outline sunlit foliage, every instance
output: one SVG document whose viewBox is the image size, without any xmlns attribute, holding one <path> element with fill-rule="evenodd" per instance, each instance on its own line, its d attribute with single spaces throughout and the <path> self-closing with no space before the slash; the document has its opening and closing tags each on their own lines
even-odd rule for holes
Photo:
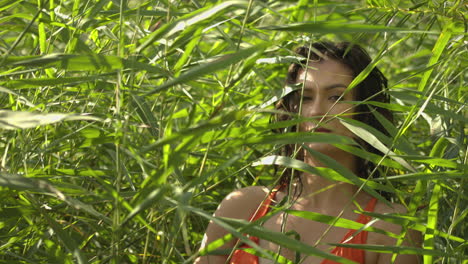
<svg viewBox="0 0 468 264">
<path fill-rule="evenodd" d="M 365 47 L 390 81 L 391 104 L 385 106 L 396 112 L 396 126 L 387 125 L 392 138 L 379 138 L 387 151 L 383 178 L 371 180 L 365 186 L 376 189 L 382 184 L 393 194 L 393 200 L 408 207 L 407 217 L 394 218 L 395 223 L 419 230 L 424 234 L 424 249 L 396 247 L 387 251 L 424 254 L 424 263 L 460 263 L 467 258 L 468 214 L 467 180 L 466 43 L 466 4 L 462 1 L 276 1 L 69 1 L 18 1 L 0 1 L 0 131 L 0 260 L 5 263 L 190 263 L 197 255 L 202 236 L 212 212 L 223 197 L 233 189 L 251 185 L 272 185 L 278 176 L 269 156 L 278 155 L 278 148 L 287 143 L 301 143 L 296 134 L 280 135 L 272 133 L 274 128 L 293 124 L 270 124 L 273 103 L 284 91 L 285 72 L 296 47 L 315 40 L 352 41 Z M 288 167 L 307 170 L 293 160 L 283 158 L 278 170 Z M 342 139 L 334 136 L 323 138 L 312 135 L 310 139 L 341 143 Z M 240 234 L 250 232 L 239 224 L 226 222 Z M 309 246 L 300 244 L 300 252 L 314 255 Z M 279 234 L 272 241 L 283 239 Z"/>
</svg>

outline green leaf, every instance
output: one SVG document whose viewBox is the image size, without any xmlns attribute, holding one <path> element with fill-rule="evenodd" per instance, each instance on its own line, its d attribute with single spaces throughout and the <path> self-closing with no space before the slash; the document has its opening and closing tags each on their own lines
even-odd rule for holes
<svg viewBox="0 0 468 264">
<path fill-rule="evenodd" d="M 298 23 L 286 25 L 260 27 L 260 29 L 265 30 L 289 31 L 292 32 L 317 33 L 331 34 L 332 33 L 368 33 L 391 32 L 418 33 L 434 33 L 429 31 L 411 29 L 394 27 L 379 25 L 358 24 L 348 23 L 322 22 L 308 22 L 304 23 Z"/>
<path fill-rule="evenodd" d="M 356 144 L 353 140 L 348 137 L 327 133 L 293 132 L 289 132 L 291 133 L 286 133 L 270 135 L 262 136 L 251 137 L 237 141 L 233 143 L 234 146 L 248 144 L 291 144 L 300 143 L 321 142 L 325 142 L 331 144 Z"/>
<path fill-rule="evenodd" d="M 300 171 L 309 173 L 319 175 L 327 179 L 334 181 L 339 181 L 348 183 L 353 184 L 351 180 L 337 172 L 331 168 L 321 167 L 314 167 L 302 161 L 288 157 L 282 156 L 273 155 L 269 156 L 263 157 L 256 161 L 252 163 L 252 166 L 269 165 L 278 165 L 283 166 L 288 168 L 292 168 Z M 384 190 L 389 192 L 393 192 L 393 190 L 385 186 L 368 181 L 364 181 L 364 179 L 358 178 L 359 183 L 358 186 L 365 184 L 372 188 L 377 189 Z"/>
<path fill-rule="evenodd" d="M 363 186 L 362 187 L 364 191 L 376 198 L 383 203 L 388 204 L 386 205 L 392 206 L 389 202 L 379 194 L 372 188 L 363 183 L 361 179 L 357 176 L 350 170 L 342 165 L 337 161 L 330 157 L 311 148 L 305 145 L 303 147 L 313 156 L 316 158 L 327 167 L 332 169 L 341 175 L 346 178 L 355 185 L 359 187 Z"/>
<path fill-rule="evenodd" d="M 168 186 L 161 186 L 161 187 L 153 191 L 135 206 L 134 206 L 133 210 L 129 213 L 121 223 L 121 226 L 125 225 L 126 223 L 138 214 L 144 210 L 145 210 L 151 206 L 152 206 L 161 200 L 161 199 L 169 189 Z"/>
<path fill-rule="evenodd" d="M 17 102 L 20 103 L 22 103 L 30 107 L 37 107 L 34 104 L 24 97 L 17 93 L 5 87 L 1 87 L 0 85 L 0 92 L 2 92 L 13 95 L 17 96 L 18 98 Z"/>
<path fill-rule="evenodd" d="M 145 49 L 159 39 L 163 37 L 169 38 L 179 32 L 184 30 L 188 26 L 194 25 L 210 18 L 222 15 L 230 6 L 236 5 L 245 6 L 246 1 L 225 1 L 218 5 L 213 7 L 207 7 L 200 9 L 188 14 L 177 20 L 171 23 L 166 24 L 140 41 L 142 44 L 137 48 L 137 53 L 141 53 Z"/>
<path fill-rule="evenodd" d="M 218 71 L 228 66 L 238 62 L 266 48 L 266 44 L 262 44 L 249 48 L 217 58 L 210 62 L 202 64 L 198 66 L 194 67 L 183 73 L 179 76 L 175 78 L 170 80 L 154 89 L 146 93 L 147 96 L 158 92 L 168 88 L 172 86 L 194 80 L 199 78 L 204 75 Z"/>
<path fill-rule="evenodd" d="M 351 264 L 355 262 L 349 260 L 320 250 L 307 244 L 305 244 L 282 233 L 269 230 L 258 225 L 252 225 L 248 222 L 244 220 L 234 219 L 222 218 L 224 221 L 237 228 L 242 228 L 242 232 L 246 233 L 252 236 L 258 237 L 265 240 L 270 241 L 276 244 L 287 248 L 291 250 L 312 256 L 317 256 L 323 258 L 328 259 L 342 263 L 347 263 Z"/>
<path fill-rule="evenodd" d="M 433 229 L 426 226 L 426 224 L 420 224 L 420 218 L 405 215 L 389 214 L 382 214 L 371 212 L 363 211 L 362 214 L 366 215 L 383 220 L 383 221 L 396 224 L 398 225 L 407 227 L 422 233 L 429 232 L 437 236 L 461 243 L 466 243 L 465 239 L 446 233 L 437 229 Z"/>
<path fill-rule="evenodd" d="M 291 210 L 285 210 L 286 213 L 290 214 L 306 219 L 334 226 L 348 229 L 357 230 L 361 229 L 367 231 L 383 234 L 387 236 L 397 238 L 398 235 L 387 231 L 360 223 L 350 220 L 333 216 L 326 215 L 314 212 L 305 211 Z"/>
<path fill-rule="evenodd" d="M 205 255 L 226 243 L 228 241 L 234 238 L 233 236 L 237 237 L 240 241 L 250 246 L 258 252 L 273 259 L 273 257 L 261 247 L 242 234 L 244 230 L 237 226 L 233 226 L 229 219 L 217 217 L 215 217 L 208 213 L 198 208 L 182 204 L 181 204 L 171 199 L 168 201 L 175 205 L 179 206 L 179 208 L 190 211 L 207 219 L 218 225 L 226 230 L 230 233 L 224 237 L 214 241 L 205 248 L 200 251 L 200 255 Z M 252 223 L 247 223 L 247 225 L 252 225 Z"/>
<path fill-rule="evenodd" d="M 407 162 L 403 159 L 399 157 L 379 140 L 377 137 L 361 127 L 360 127 L 355 124 L 351 124 L 350 121 L 340 119 L 341 123 L 357 136 L 365 141 L 372 146 L 391 158 L 396 161 L 410 171 L 415 172 L 416 170 Z"/>
<path fill-rule="evenodd" d="M 427 164 L 433 166 L 437 166 L 449 168 L 463 168 L 463 165 L 459 164 L 454 161 L 449 159 L 437 158 L 429 157 L 425 156 L 411 155 L 397 155 L 400 157 L 406 160 L 410 160 L 416 162 Z"/>
<path fill-rule="evenodd" d="M 411 105 L 416 106 L 416 105 L 420 106 L 424 103 L 424 113 L 444 116 L 445 117 L 464 122 L 467 122 L 468 118 L 462 114 L 460 114 L 454 111 L 450 111 L 442 108 L 436 105 L 427 98 L 422 95 L 417 93 L 413 94 L 415 91 L 408 91 L 394 91 L 388 92 L 393 96 Z M 418 107 L 418 111 L 421 111 L 420 107 Z M 463 104 L 459 107 L 463 108 Z M 454 103 L 451 105 L 455 105 Z"/>
<path fill-rule="evenodd" d="M 20 89 L 27 88 L 32 88 L 48 86 L 69 85 L 74 85 L 82 83 L 92 82 L 98 80 L 104 80 L 108 78 L 109 74 L 104 74 L 100 75 L 95 75 L 79 77 L 73 77 L 51 78 L 43 78 L 21 79 L 5 82 L 2 84 L 10 88 Z"/>
<path fill-rule="evenodd" d="M 434 250 L 435 246 L 435 240 L 434 233 L 431 231 L 437 228 L 437 222 L 439 211 L 439 202 L 441 191 L 441 187 L 439 184 L 435 184 L 432 191 L 432 195 L 430 201 L 427 219 L 427 226 L 429 229 L 425 232 L 424 239 L 423 248 L 427 250 Z M 433 260 L 432 255 L 426 254 L 424 256 L 424 263 L 432 263 Z"/>
<path fill-rule="evenodd" d="M 124 59 L 117 56 L 97 54 L 78 55 L 74 54 L 48 54 L 41 56 L 16 56 L 18 57 L 11 56 L 6 59 L 6 63 L 12 66 L 41 67 L 57 67 L 58 69 L 62 69 L 70 71 L 111 71 L 121 69 L 129 69 L 145 71 L 152 73 L 159 73 L 169 77 L 169 72 L 158 66 L 153 66 L 137 61 L 136 58 Z"/>
<path fill-rule="evenodd" d="M 134 94 L 132 94 L 133 104 L 138 115 L 141 120 L 144 124 L 148 126 L 149 130 L 154 137 L 158 137 L 160 133 L 157 131 L 161 128 L 158 127 L 158 122 L 154 116 L 149 106 L 149 104 L 144 98 Z"/>
<path fill-rule="evenodd" d="M 463 178 L 467 176 L 464 172 L 456 171 L 445 171 L 443 172 L 421 172 L 391 176 L 387 176 L 384 178 L 372 179 L 375 181 L 391 181 L 412 180 L 427 180 L 450 179 L 454 179 Z"/>
<path fill-rule="evenodd" d="M 85 115 L 68 114 L 56 113 L 45 113 L 45 114 L 30 112 L 23 112 L 4 110 L 0 110 L 0 128 L 7 129 L 21 129 L 32 128 L 43 125 L 51 124 L 63 121 L 80 120 L 95 121 L 99 121 L 101 120 L 93 116 Z"/>
<path fill-rule="evenodd" d="M 145 153 L 158 147 L 163 146 L 172 142 L 178 141 L 185 135 L 189 136 L 193 136 L 201 134 L 211 129 L 218 128 L 224 124 L 238 120 L 242 118 L 248 111 L 234 111 L 224 115 L 216 117 L 208 121 L 198 125 L 194 127 L 188 128 L 178 132 L 169 135 L 159 140 L 152 144 L 141 149 L 141 153 Z"/>
<path fill-rule="evenodd" d="M 39 191 L 43 190 L 42 186 L 46 186 L 48 184 L 42 181 L 40 181 L 39 185 L 38 182 L 33 180 L 33 179 L 22 176 L 17 174 L 13 174 L 2 172 L 0 172 L 0 186 L 4 186 L 12 189 L 21 190 L 27 190 L 27 189 L 35 191 Z"/>
<path fill-rule="evenodd" d="M 440 34 L 440 35 L 432 51 L 432 55 L 429 61 L 428 66 L 429 67 L 437 63 L 438 62 L 441 55 L 447 45 L 449 41 L 452 33 L 447 30 L 451 27 L 449 23 L 443 30 Z M 434 69 L 435 68 L 431 68 L 425 72 L 418 86 L 418 91 L 422 91 L 425 90 L 427 82 L 429 79 Z"/>
<path fill-rule="evenodd" d="M 111 222 L 109 218 L 95 210 L 93 207 L 78 200 L 66 195 L 59 190 L 50 183 L 44 180 L 40 180 L 32 178 L 28 178 L 17 174 L 13 174 L 5 173 L 0 172 L 0 186 L 4 186 L 11 189 L 32 191 L 36 191 L 53 195 L 57 198 L 65 202 L 72 207 L 77 210 L 81 210 L 90 214 L 102 220 L 107 223 Z"/>
<path fill-rule="evenodd" d="M 354 155 L 363 159 L 368 160 L 376 164 L 380 164 L 380 165 L 398 169 L 402 170 L 406 169 L 404 167 L 397 162 L 392 160 L 389 158 L 385 157 L 369 152 L 366 151 L 361 148 L 348 145 L 335 144 L 335 146 Z"/>
<path fill-rule="evenodd" d="M 80 264 L 84 264 L 88 263 L 86 256 L 82 253 L 75 240 L 65 232 L 61 226 L 53 219 L 49 216 L 43 211 L 42 215 L 48 223 L 50 227 L 54 230 L 60 240 L 68 251 L 76 258 L 78 263 Z"/>
</svg>

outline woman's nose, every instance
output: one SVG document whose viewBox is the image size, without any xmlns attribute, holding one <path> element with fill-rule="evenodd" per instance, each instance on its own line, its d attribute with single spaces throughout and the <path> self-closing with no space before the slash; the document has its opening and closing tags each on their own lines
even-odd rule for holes
<svg viewBox="0 0 468 264">
<path fill-rule="evenodd" d="M 321 100 L 320 98 L 316 98 L 316 99 L 309 102 L 305 104 L 305 108 L 306 112 L 303 113 L 308 117 L 322 118 L 328 111 L 329 107 L 325 100 Z"/>
</svg>

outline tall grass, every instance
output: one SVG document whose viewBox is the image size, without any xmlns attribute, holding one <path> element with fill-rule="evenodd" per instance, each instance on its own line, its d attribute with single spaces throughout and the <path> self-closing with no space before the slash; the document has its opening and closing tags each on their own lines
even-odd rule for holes
<svg viewBox="0 0 468 264">
<path fill-rule="evenodd" d="M 381 188 L 394 193 L 394 201 L 408 206 L 407 216 L 393 217 L 393 222 L 422 231 L 424 238 L 424 248 L 390 247 L 378 250 L 424 254 L 424 263 L 460 263 L 467 259 L 468 201 L 467 193 L 466 62 L 466 30 L 463 1 L 281 1 L 34 1 L 0 1 L 0 50 L 0 130 L 1 167 L 0 174 L 0 260 L 4 263 L 189 263 L 196 257 L 203 233 L 211 214 L 221 199 L 235 188 L 251 185 L 271 185 L 277 177 L 272 164 L 304 170 L 314 170 L 295 160 L 270 158 L 283 144 L 299 142 L 296 134 L 278 135 L 271 132 L 276 124 L 269 124 L 273 101 L 283 93 L 285 72 L 295 47 L 320 39 L 353 41 L 367 47 L 375 62 L 389 78 L 392 103 L 384 106 L 396 111 L 397 126 L 386 124 L 392 138 L 377 137 L 392 154 L 381 161 L 391 169 L 384 177 L 364 184 L 368 191 Z M 285 243 L 286 236 L 231 221 L 218 220 L 237 237 L 249 232 L 277 243 Z M 308 139 L 343 144 L 343 138 L 310 135 Z M 309 246 L 291 242 L 290 246 L 306 254 L 321 254 Z M 323 175 L 335 175 L 341 168 L 333 164 Z M 337 175 L 356 182 L 352 175 Z M 361 132 L 364 137 L 375 132 Z"/>
</svg>

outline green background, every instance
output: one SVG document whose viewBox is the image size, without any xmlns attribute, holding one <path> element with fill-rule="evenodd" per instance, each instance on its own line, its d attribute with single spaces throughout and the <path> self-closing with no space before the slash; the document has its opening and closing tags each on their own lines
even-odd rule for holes
<svg viewBox="0 0 468 264">
<path fill-rule="evenodd" d="M 382 162 L 385 177 L 363 184 L 368 189 L 384 189 L 394 194 L 392 200 L 408 207 L 408 214 L 392 218 L 395 223 L 422 231 L 424 239 L 423 249 L 401 247 L 365 248 L 387 252 L 424 254 L 424 263 L 460 263 L 467 258 L 467 150 L 466 23 L 466 5 L 461 1 L 217 1 L 42 1 L 23 1 L 1 0 L 0 6 L 0 263 L 191 263 L 196 256 L 208 220 L 222 198 L 234 189 L 252 185 L 272 185 L 278 176 L 269 156 L 278 154 L 278 149 L 286 143 L 299 143 L 303 139 L 296 134 L 278 135 L 271 130 L 298 122 L 270 124 L 274 101 L 284 92 L 285 74 L 296 47 L 318 40 L 352 41 L 366 48 L 389 80 L 391 103 L 383 106 L 395 111 L 396 125 L 386 124 L 393 137 L 384 137 L 359 124 L 353 126 L 364 129 L 360 136 L 379 139 L 384 150 L 392 150 L 392 154 L 373 158 Z M 245 226 L 244 222 L 223 221 L 235 234 L 252 233 L 278 243 L 287 239 L 285 235 Z M 311 170 L 299 162 L 285 158 L 278 161 L 280 170 L 286 167 Z M 318 254 L 309 245 L 288 244 L 304 254 Z M 312 135 L 310 139 L 338 143 L 341 139 L 332 135 L 325 138 Z M 324 175 L 334 175 L 342 168 L 333 164 Z M 354 175 L 342 175 L 352 181 Z"/>
</svg>

